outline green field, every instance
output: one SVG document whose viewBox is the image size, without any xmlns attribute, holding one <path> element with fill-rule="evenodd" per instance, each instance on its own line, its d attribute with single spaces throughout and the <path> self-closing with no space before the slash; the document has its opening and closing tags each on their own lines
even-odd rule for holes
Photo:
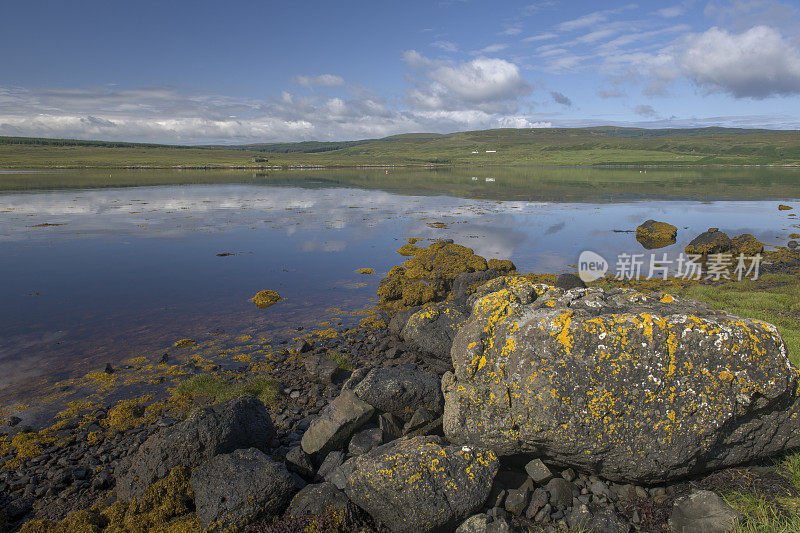
<svg viewBox="0 0 800 533">
<path fill-rule="evenodd" d="M 128 143 L 0 137 L 0 168 L 159 167 L 267 167 L 392 165 L 419 166 L 444 165 L 519 165 L 523 166 L 546 165 L 586 166 L 599 165 L 800 165 L 800 131 L 750 130 L 717 128 L 652 130 L 625 128 L 597 127 L 599 128 L 505 129 L 442 134 L 416 134 L 392 136 L 383 139 L 337 142 L 274 143 L 233 146 L 178 146 Z"/>
</svg>

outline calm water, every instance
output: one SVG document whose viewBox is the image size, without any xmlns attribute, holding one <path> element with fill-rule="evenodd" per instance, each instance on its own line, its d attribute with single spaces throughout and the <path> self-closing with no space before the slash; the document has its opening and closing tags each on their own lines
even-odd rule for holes
<svg viewBox="0 0 800 533">
<path fill-rule="evenodd" d="M 769 245 L 785 244 L 796 223 L 791 212 L 777 210 L 778 202 L 800 206 L 800 171 L 780 169 L 648 170 L 488 169 L 446 171 L 355 170 L 271 173 L 131 171 L 42 173 L 2 172 L 0 181 L 0 385 L 7 391 L 36 380 L 46 381 L 81 373 L 106 361 L 118 361 L 164 348 L 178 339 L 222 331 L 230 334 L 264 333 L 285 339 L 298 326 L 311 327 L 327 319 L 348 324 L 360 319 L 346 314 L 369 305 L 382 275 L 403 259 L 394 251 L 410 237 L 429 239 L 452 238 L 486 257 L 511 258 L 521 271 L 554 272 L 571 269 L 581 251 L 591 249 L 613 260 L 617 254 L 645 252 L 628 231 L 650 217 L 679 226 L 678 244 L 659 251 L 676 255 L 696 235 L 713 225 L 732 235 L 748 232 Z M 287 300 L 261 311 L 248 300 L 256 291 L 275 289 Z M 361 267 L 375 268 L 374 277 L 355 273 Z M 431 227 L 440 221 L 448 227 Z"/>
</svg>

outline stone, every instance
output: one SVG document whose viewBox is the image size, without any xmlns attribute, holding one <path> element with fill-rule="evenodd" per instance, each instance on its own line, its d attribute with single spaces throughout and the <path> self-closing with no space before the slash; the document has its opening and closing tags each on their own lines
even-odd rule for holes
<svg viewBox="0 0 800 533">
<path fill-rule="evenodd" d="M 552 472 L 549 469 L 540 459 L 537 458 L 532 460 L 525 465 L 525 470 L 533 481 L 538 484 L 543 484 L 550 480 L 553 476 Z"/>
<path fill-rule="evenodd" d="M 677 227 L 667 223 L 653 220 L 646 221 L 636 228 L 636 240 L 646 249 L 656 249 L 675 244 L 677 233 Z"/>
<path fill-rule="evenodd" d="M 498 457 L 492 452 L 469 446 L 449 446 L 440 438 L 433 435 L 393 441 L 349 460 L 353 467 L 344 490 L 349 499 L 366 511 L 376 520 L 394 532 L 430 532 L 453 528 L 481 507 L 487 499 L 498 468 Z"/>
<path fill-rule="evenodd" d="M 743 517 L 731 507 L 717 494 L 711 491 L 702 490 L 694 492 L 675 501 L 669 521 L 670 533 L 732 533 Z"/>
<path fill-rule="evenodd" d="M 264 404 L 255 397 L 244 396 L 195 411 L 183 422 L 164 428 L 144 441 L 137 451 L 125 457 L 117 468 L 116 490 L 118 498 L 125 500 L 143 495 L 147 487 L 166 476 L 176 465 L 193 468 L 219 454 L 228 453 L 240 448 L 256 448 L 267 452 L 276 433 Z"/>
<path fill-rule="evenodd" d="M 479 287 L 488 281 L 503 274 L 494 269 L 488 269 L 490 270 L 471 272 L 467 272 L 460 274 L 454 279 L 451 291 L 448 297 L 453 300 L 459 300 L 468 296 L 474 292 Z"/>
<path fill-rule="evenodd" d="M 300 354 L 305 353 L 311 351 L 313 347 L 306 339 L 301 339 L 296 342 L 295 347 L 295 351 Z"/>
<path fill-rule="evenodd" d="M 337 468 L 342 465 L 345 459 L 345 454 L 341 451 L 337 450 L 329 453 L 322 462 L 317 470 L 317 479 L 324 479 L 332 473 Z"/>
<path fill-rule="evenodd" d="M 416 351 L 429 355 L 444 361 L 449 361 L 453 339 L 461 326 L 465 323 L 469 313 L 466 303 L 466 297 L 458 300 L 450 300 L 438 303 L 430 303 L 409 318 L 401 334 L 406 344 Z"/>
<path fill-rule="evenodd" d="M 574 484 L 562 478 L 553 478 L 546 484 L 544 488 L 549 494 L 549 502 L 556 507 L 567 507 L 572 503 L 573 497 L 573 492 L 576 488 Z"/>
<path fill-rule="evenodd" d="M 743 234 L 731 239 L 733 255 L 738 256 L 742 254 L 746 256 L 754 256 L 757 254 L 761 254 L 764 250 L 764 244 L 751 234 Z"/>
<path fill-rule="evenodd" d="M 524 513 L 528 505 L 530 492 L 526 489 L 512 489 L 507 492 L 504 508 L 513 515 L 520 516 Z"/>
<path fill-rule="evenodd" d="M 327 482 L 308 485 L 299 491 L 292 499 L 287 510 L 287 515 L 293 518 L 299 518 L 305 515 L 310 515 L 317 516 L 333 510 L 343 513 L 347 512 L 349 501 L 344 493 L 331 483 Z"/>
<path fill-rule="evenodd" d="M 686 254 L 693 255 L 700 255 L 703 261 L 707 260 L 709 254 L 732 253 L 733 245 L 728 235 L 720 231 L 716 228 L 710 228 L 706 232 L 702 233 L 693 239 L 685 248 Z"/>
<path fill-rule="evenodd" d="M 567 468 L 561 472 L 561 477 L 568 481 L 572 482 L 576 479 L 576 475 L 575 471 L 571 468 Z"/>
<path fill-rule="evenodd" d="M 306 479 L 313 479 L 315 472 L 314 466 L 311 460 L 311 457 L 303 451 L 301 446 L 293 446 L 287 453 L 285 458 L 288 469 L 295 472 Z"/>
<path fill-rule="evenodd" d="M 488 515 L 481 513 L 472 516 L 463 522 L 456 528 L 455 533 L 485 533 L 489 524 L 492 520 Z"/>
<path fill-rule="evenodd" d="M 324 357 L 317 355 L 309 355 L 305 360 L 304 365 L 307 373 L 310 380 L 318 383 L 327 384 L 331 383 L 338 370 L 337 363 Z"/>
<path fill-rule="evenodd" d="M 586 288 L 585 282 L 578 276 L 574 274 L 570 273 L 561 273 L 557 278 L 553 286 L 566 290 L 577 288 Z"/>
<path fill-rule="evenodd" d="M 380 411 L 391 413 L 407 422 L 418 408 L 424 407 L 437 414 L 441 414 L 443 410 L 443 399 L 440 380 L 437 375 L 420 370 L 414 365 L 403 365 L 389 368 L 374 368 L 366 376 L 354 389 L 355 395 L 362 400 Z"/>
<path fill-rule="evenodd" d="M 402 420 L 398 418 L 390 413 L 381 413 L 378 417 L 378 425 L 382 432 L 386 442 L 393 440 L 402 436 L 403 428 Z"/>
<path fill-rule="evenodd" d="M 375 408 L 358 398 L 352 391 L 343 390 L 338 397 L 325 407 L 311 423 L 302 436 L 301 445 L 306 454 L 325 454 L 330 451 L 342 447 L 354 433 L 372 417 Z"/>
<path fill-rule="evenodd" d="M 421 407 L 415 411 L 408 423 L 404 427 L 403 434 L 407 435 L 426 426 L 437 419 L 440 415 L 424 407 Z"/>
<path fill-rule="evenodd" d="M 402 331 L 411 317 L 420 310 L 419 305 L 405 309 L 403 309 L 395 313 L 392 317 L 389 323 L 389 329 L 392 334 L 397 336 L 401 336 Z"/>
<path fill-rule="evenodd" d="M 589 289 L 565 291 L 545 285 L 534 285 L 524 279 L 508 277 L 489 281 L 474 304 L 470 318 L 456 337 L 451 354 L 455 372 L 443 375 L 442 386 L 445 396 L 443 431 L 449 442 L 487 447 L 500 455 L 535 454 L 544 460 L 585 471 L 592 471 L 611 481 L 653 484 L 766 457 L 800 445 L 798 376 L 776 327 L 762 321 L 737 317 L 699 302 L 656 293 L 644 294 L 631 289 Z"/>
<path fill-rule="evenodd" d="M 541 487 L 535 489 L 531 497 L 530 502 L 525 515 L 527 519 L 533 519 L 542 508 L 549 503 L 550 496 L 548 491 Z"/>
<path fill-rule="evenodd" d="M 351 455 L 360 455 L 366 453 L 377 446 L 381 445 L 383 442 L 383 434 L 380 428 L 375 427 L 362 430 L 353 435 L 348 447 L 348 453 Z"/>
<path fill-rule="evenodd" d="M 196 514 L 200 525 L 205 531 L 218 532 L 240 529 L 258 517 L 280 515 L 298 488 L 286 468 L 255 448 L 237 450 L 229 454 L 218 455 L 195 469 L 190 476 L 190 482 L 195 494 Z"/>
</svg>

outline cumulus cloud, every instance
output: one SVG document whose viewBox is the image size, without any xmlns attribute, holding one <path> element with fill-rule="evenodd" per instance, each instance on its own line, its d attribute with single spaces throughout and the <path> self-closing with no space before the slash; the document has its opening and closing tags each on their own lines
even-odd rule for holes
<svg viewBox="0 0 800 533">
<path fill-rule="evenodd" d="M 559 92 L 554 91 L 550 93 L 552 98 L 556 103 L 563 105 L 567 107 L 571 107 L 572 103 L 571 99 Z"/>
<path fill-rule="evenodd" d="M 677 60 L 682 72 L 696 84 L 710 92 L 726 92 L 738 98 L 747 97 L 761 99 L 777 95 L 800 94 L 800 51 L 776 30 L 766 26 L 757 26 L 740 33 L 733 33 L 714 27 L 703 33 L 689 37 Z"/>
<path fill-rule="evenodd" d="M 477 110 L 489 113 L 514 113 L 518 110 L 520 99 L 532 92 L 533 87 L 522 77 L 518 65 L 502 59 L 480 57 L 468 62 L 456 63 L 446 63 L 431 60 L 412 50 L 405 53 L 404 57 L 406 62 L 415 74 L 414 85 L 407 94 L 407 100 L 413 108 L 429 110 Z"/>
<path fill-rule="evenodd" d="M 301 85 L 308 87 L 319 86 L 328 87 L 341 86 L 345 83 L 343 78 L 337 75 L 329 74 L 323 74 L 315 76 L 297 76 L 296 81 Z"/>
</svg>

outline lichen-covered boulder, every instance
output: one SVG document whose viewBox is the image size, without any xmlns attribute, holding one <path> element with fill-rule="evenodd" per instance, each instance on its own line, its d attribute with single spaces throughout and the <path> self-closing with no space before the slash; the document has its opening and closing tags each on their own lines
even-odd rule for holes
<svg viewBox="0 0 800 533">
<path fill-rule="evenodd" d="M 487 498 L 498 469 L 498 458 L 493 452 L 471 446 L 446 446 L 439 437 L 425 436 L 393 441 L 349 460 L 349 473 L 344 490 L 348 498 L 392 531 L 418 533 L 451 529 L 482 506 Z"/>
<path fill-rule="evenodd" d="M 118 474 L 116 489 L 118 497 L 123 500 L 142 496 L 151 484 L 164 477 L 176 466 L 193 468 L 218 454 L 231 452 L 236 449 L 254 447 L 265 451 L 269 449 L 275 433 L 268 411 L 259 399 L 249 396 L 244 396 L 195 411 L 185 421 L 164 429 L 151 436 L 132 454 L 125 457 L 116 470 Z"/>
<path fill-rule="evenodd" d="M 460 328 L 466 321 L 469 315 L 469 310 L 465 298 L 458 300 L 449 300 L 444 302 L 428 304 L 409 318 L 401 334 L 407 345 L 418 351 L 448 362 L 450 358 L 450 351 L 454 337 Z"/>
<path fill-rule="evenodd" d="M 658 294 L 647 295 L 628 289 L 574 289 L 566 292 L 546 285 L 533 285 L 519 277 L 490 282 L 496 290 L 476 300 L 469 320 L 456 336 L 451 353 L 455 372 L 444 375 L 442 385 L 445 396 L 444 433 L 451 442 L 485 446 L 501 454 L 534 453 L 553 462 L 593 471 L 613 480 L 653 483 L 773 454 L 800 443 L 798 372 L 790 363 L 784 345 L 775 327 L 764 322 L 736 317 L 696 301 Z"/>
<path fill-rule="evenodd" d="M 686 253 L 692 255 L 700 255 L 704 261 L 712 254 L 727 253 L 731 253 L 733 249 L 733 245 L 729 236 L 717 228 L 709 228 L 707 231 L 702 233 L 693 239 L 685 248 Z"/>
<path fill-rule="evenodd" d="M 743 234 L 731 239 L 731 242 L 733 249 L 735 255 L 743 254 L 746 256 L 753 256 L 762 253 L 764 250 L 764 244 L 751 234 Z"/>
<path fill-rule="evenodd" d="M 652 219 L 644 222 L 636 228 L 636 239 L 645 249 L 653 249 L 665 247 L 676 243 L 677 227 L 667 223 L 653 220 Z"/>
</svg>

